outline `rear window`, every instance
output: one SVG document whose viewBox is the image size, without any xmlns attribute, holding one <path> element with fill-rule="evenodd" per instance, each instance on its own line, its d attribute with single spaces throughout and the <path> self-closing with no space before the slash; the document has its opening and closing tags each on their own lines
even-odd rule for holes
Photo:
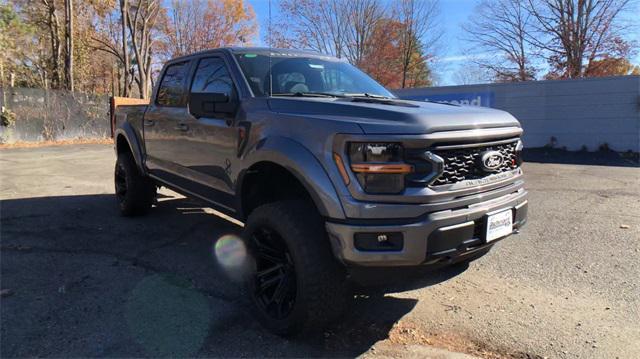
<svg viewBox="0 0 640 359">
<path fill-rule="evenodd" d="M 188 66 L 187 67 L 188 62 L 182 62 L 180 63 L 176 63 L 168 66 L 161 81 L 158 91 L 157 100 L 157 104 L 163 106 L 171 106 L 175 107 L 184 105 L 184 94 L 185 80 L 187 76 Z"/>
</svg>

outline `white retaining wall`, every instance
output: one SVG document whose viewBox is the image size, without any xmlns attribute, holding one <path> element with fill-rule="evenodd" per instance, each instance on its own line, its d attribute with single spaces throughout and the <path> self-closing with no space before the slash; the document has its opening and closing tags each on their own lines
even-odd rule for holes
<svg viewBox="0 0 640 359">
<path fill-rule="evenodd" d="M 624 76 L 616 77 L 496 84 L 452 86 L 394 90 L 396 94 L 402 98 L 420 100 L 426 99 L 492 107 L 510 112 L 521 122 L 525 132 L 524 141 L 526 147 L 541 147 L 552 144 L 559 148 L 565 147 L 569 150 L 579 150 L 585 145 L 589 151 L 594 151 L 604 144 L 617 151 L 627 151 L 640 152 L 640 76 Z"/>
</svg>

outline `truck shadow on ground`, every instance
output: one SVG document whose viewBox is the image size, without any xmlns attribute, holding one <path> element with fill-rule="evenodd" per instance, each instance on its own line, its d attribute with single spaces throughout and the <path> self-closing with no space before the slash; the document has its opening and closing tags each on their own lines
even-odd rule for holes
<svg viewBox="0 0 640 359">
<path fill-rule="evenodd" d="M 201 204 L 189 199 L 163 198 L 147 217 L 120 218 L 113 195 L 100 194 L 3 200 L 1 204 L 1 254 L 2 288 L 11 290 L 12 294 L 2 299 L 1 356 L 216 356 L 233 357 L 246 356 L 311 357 L 352 356 L 367 352 L 376 342 L 387 338 L 394 324 L 414 308 L 418 300 L 384 295 L 377 291 L 359 291 L 343 321 L 315 334 L 284 339 L 271 334 L 254 322 L 243 287 L 217 265 L 213 250 L 215 243 L 222 235 L 239 235 L 240 227 L 203 211 Z M 421 279 L 420 286 L 427 286 L 444 281 L 463 272 L 464 268 L 456 267 Z"/>
</svg>

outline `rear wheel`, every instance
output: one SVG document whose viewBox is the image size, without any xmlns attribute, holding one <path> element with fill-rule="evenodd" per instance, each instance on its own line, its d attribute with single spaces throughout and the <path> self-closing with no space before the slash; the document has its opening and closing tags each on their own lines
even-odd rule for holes
<svg viewBox="0 0 640 359">
<path fill-rule="evenodd" d="M 322 219 L 312 207 L 300 201 L 283 201 L 263 205 L 252 212 L 247 221 L 243 236 L 252 258 L 253 265 L 247 279 L 248 288 L 258 319 L 262 325 L 279 335 L 290 335 L 306 330 L 320 330 L 340 315 L 344 309 L 348 299 L 348 293 L 344 268 L 333 257 Z"/>
<path fill-rule="evenodd" d="M 132 216 L 146 214 L 151 207 L 155 199 L 156 193 L 156 186 L 152 179 L 141 174 L 136 165 L 130 153 L 119 153 L 117 159 L 114 172 L 115 192 L 118 202 L 121 214 L 124 216 Z"/>
</svg>

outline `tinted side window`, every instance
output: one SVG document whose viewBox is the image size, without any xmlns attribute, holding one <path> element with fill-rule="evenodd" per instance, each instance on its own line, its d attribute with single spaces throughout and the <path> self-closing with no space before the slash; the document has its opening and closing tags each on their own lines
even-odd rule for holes
<svg viewBox="0 0 640 359">
<path fill-rule="evenodd" d="M 231 96 L 233 85 L 231 78 L 224 62 L 221 58 L 204 58 L 199 62 L 191 88 L 191 93 L 223 93 Z"/>
<path fill-rule="evenodd" d="M 183 62 L 170 65 L 167 68 L 160 84 L 157 97 L 157 104 L 163 106 L 179 106 L 183 105 L 182 101 L 184 93 L 184 82 L 187 75 L 188 67 L 188 62 Z"/>
</svg>

